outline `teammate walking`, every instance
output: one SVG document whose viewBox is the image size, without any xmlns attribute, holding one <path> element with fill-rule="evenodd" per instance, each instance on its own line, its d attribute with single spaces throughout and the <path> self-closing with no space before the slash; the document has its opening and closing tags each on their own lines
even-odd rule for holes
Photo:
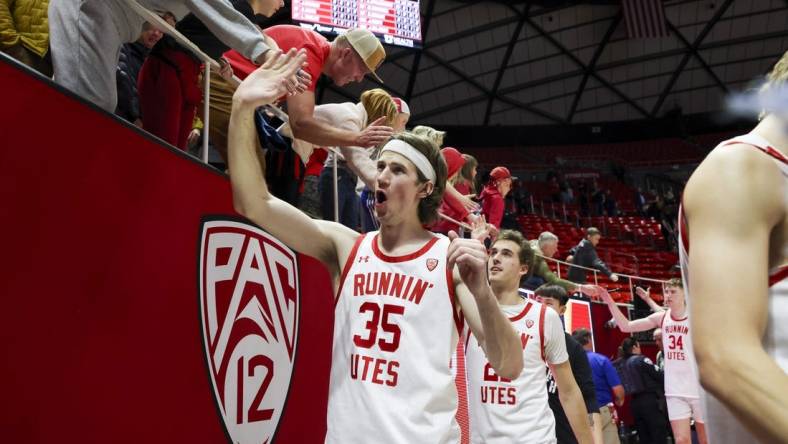
<svg viewBox="0 0 788 444">
<path fill-rule="evenodd" d="M 521 443 L 536 444 L 556 442 L 554 417 L 548 403 L 546 386 L 544 381 L 545 363 L 550 366 L 560 389 L 560 400 L 579 443 L 592 443 L 591 431 L 588 425 L 583 399 L 569 365 L 562 325 L 556 312 L 533 300 L 523 300 L 518 293 L 520 278 L 528 272 L 529 265 L 533 263 L 533 253 L 527 241 L 519 232 L 504 229 L 491 247 L 488 268 L 491 287 L 504 312 L 518 333 L 525 363 L 523 370 L 516 378 L 506 378 L 498 375 L 489 363 L 474 333 L 466 338 L 466 371 L 468 378 L 471 443 Z"/>
<path fill-rule="evenodd" d="M 691 434 L 690 419 L 694 418 L 699 441 L 703 444 L 707 443 L 705 420 L 700 401 L 700 391 L 690 332 L 689 314 L 685 304 L 683 285 L 681 279 L 672 279 L 665 285 L 665 302 L 669 309 L 662 311 L 658 311 L 645 318 L 631 321 L 622 313 L 607 291 L 600 287 L 596 287 L 622 332 L 628 333 L 644 331 L 656 328 L 661 328 L 664 353 L 665 393 L 668 409 L 668 415 L 676 444 L 691 444 Z M 646 290 L 638 288 L 638 294 L 645 299 L 650 299 Z"/>
</svg>

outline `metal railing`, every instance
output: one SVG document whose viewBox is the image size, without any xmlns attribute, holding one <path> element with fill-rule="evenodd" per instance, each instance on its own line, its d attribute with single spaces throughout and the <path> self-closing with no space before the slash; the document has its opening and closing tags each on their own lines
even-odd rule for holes
<svg viewBox="0 0 788 444">
<path fill-rule="evenodd" d="M 667 281 L 620 273 L 615 273 L 619 278 L 619 282 L 622 278 L 626 278 L 629 288 L 630 300 L 634 300 L 635 293 L 633 281 L 644 282 L 657 283 L 662 285 L 664 295 L 664 288 Z M 594 284 L 599 286 L 599 270 L 574 264 L 538 254 L 536 255 L 546 260 L 556 263 L 556 275 L 561 279 L 561 264 L 568 268 L 570 267 L 574 267 L 592 272 L 594 277 Z"/>
<path fill-rule="evenodd" d="M 217 70 L 221 70 L 221 66 L 218 62 L 205 53 L 191 41 L 154 12 L 149 10 L 141 5 L 135 0 L 126 0 L 126 3 L 136 12 L 147 21 L 163 32 L 171 36 L 182 46 L 203 61 L 205 69 L 203 74 L 204 78 L 203 127 L 202 149 L 200 157 L 204 163 L 208 163 L 209 146 L 210 104 L 210 79 L 211 67 Z M 275 106 L 271 105 L 264 105 L 265 110 L 285 122 L 289 120 L 287 114 Z M 241 81 L 235 74 L 229 81 L 236 86 L 240 85 Z"/>
</svg>

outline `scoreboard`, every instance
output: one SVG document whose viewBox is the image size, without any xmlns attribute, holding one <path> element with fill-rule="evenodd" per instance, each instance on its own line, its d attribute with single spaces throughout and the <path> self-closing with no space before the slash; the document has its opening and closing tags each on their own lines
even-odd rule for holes
<svg viewBox="0 0 788 444">
<path fill-rule="evenodd" d="M 322 33 L 335 34 L 341 34 L 351 28 L 365 28 L 372 32 L 386 44 L 410 47 L 420 47 L 422 39 L 419 0 L 291 0 L 292 20 L 302 26 Z"/>
</svg>

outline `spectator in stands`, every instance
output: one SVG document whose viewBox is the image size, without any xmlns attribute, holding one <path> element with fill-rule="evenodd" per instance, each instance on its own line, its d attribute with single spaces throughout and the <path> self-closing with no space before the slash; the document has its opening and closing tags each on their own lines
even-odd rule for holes
<svg viewBox="0 0 788 444">
<path fill-rule="evenodd" d="M 408 105 L 403 99 L 396 97 L 393 98 L 395 104 L 397 108 L 398 113 L 396 118 L 393 124 L 393 128 L 394 132 L 401 132 L 406 130 L 406 126 L 410 118 L 410 110 Z"/>
<path fill-rule="evenodd" d="M 592 373 L 597 399 L 600 409 L 600 418 L 594 420 L 600 422 L 604 444 L 619 444 L 618 429 L 613 419 L 615 406 L 620 407 L 624 404 L 625 392 L 618 375 L 609 358 L 593 351 L 593 346 L 591 334 L 586 328 L 579 328 L 572 333 L 572 337 L 585 349 Z"/>
<path fill-rule="evenodd" d="M 372 150 L 363 147 L 351 146 L 338 146 L 341 156 L 333 152 L 329 152 L 319 179 L 319 187 L 322 216 L 329 220 L 337 220 L 344 225 L 355 230 L 359 225 L 359 202 L 355 191 L 357 180 L 361 179 L 368 188 L 374 189 L 374 181 L 378 170 L 371 158 Z M 374 89 L 363 92 L 359 103 L 332 103 L 315 106 L 312 117 L 322 125 L 327 125 L 345 131 L 358 133 L 372 125 L 392 125 L 397 114 L 397 110 L 391 96 L 383 89 Z M 299 153 L 311 152 L 314 146 L 310 143 L 296 138 L 292 141 L 294 150 Z M 335 161 L 337 166 L 338 205 L 339 217 L 335 218 L 335 205 L 334 201 L 333 172 Z M 284 135 L 292 138 L 292 128 L 287 123 L 280 131 Z"/>
<path fill-rule="evenodd" d="M 653 363 L 650 359 L 641 354 L 640 345 L 637 340 L 631 337 L 626 337 L 621 344 L 622 358 L 618 363 L 618 371 L 627 394 L 631 395 L 631 408 L 640 444 L 665 444 L 668 433 L 668 425 L 665 419 L 664 407 L 661 400 L 663 390 L 662 386 L 663 374 Z"/>
<path fill-rule="evenodd" d="M 52 77 L 52 67 L 49 55 L 49 34 L 47 14 L 49 0 L 0 0 L 0 50 L 24 64 L 48 77 Z"/>
<path fill-rule="evenodd" d="M 441 150 L 442 155 L 447 165 L 448 171 L 447 175 L 449 184 L 453 184 L 465 163 L 465 159 L 459 151 L 452 147 L 446 147 Z M 470 212 L 457 200 L 447 199 L 445 194 L 438 212 L 441 214 L 459 222 L 466 222 Z M 460 227 L 455 223 L 442 217 L 432 228 L 433 231 L 446 234 L 450 231 L 460 232 Z"/>
<path fill-rule="evenodd" d="M 182 46 L 171 36 L 167 35 L 161 39 L 151 51 L 151 56 L 145 62 L 140 72 L 138 84 L 144 126 L 146 130 L 181 149 L 186 150 L 188 137 L 192 130 L 197 107 L 202 101 L 202 91 L 200 87 L 200 78 L 202 61 L 188 49 Z M 196 14 L 191 13 L 180 19 L 175 28 L 197 46 L 207 55 L 222 65 L 219 74 L 227 80 L 232 77 L 233 71 L 228 62 L 221 55 L 229 49 Z M 232 0 L 231 6 L 250 23 L 254 22 L 256 14 L 270 16 L 279 8 L 280 0 Z M 258 37 L 263 38 L 258 29 Z"/>
<path fill-rule="evenodd" d="M 114 75 L 117 65 L 122 44 L 137 39 L 145 19 L 123 1 L 84 0 L 80 1 L 54 1 L 49 4 L 49 20 L 55 81 L 109 112 L 114 111 L 117 104 L 117 89 Z M 226 0 L 209 2 L 204 1 L 168 0 L 139 0 L 142 7 L 157 11 L 170 11 L 177 17 L 184 17 L 191 11 L 202 21 L 221 42 L 240 51 L 250 59 L 260 63 L 265 60 L 268 50 L 258 29 Z M 303 84 L 302 79 L 300 84 L 288 86 L 293 93 Z M 266 0 L 252 0 L 258 4 Z"/>
<path fill-rule="evenodd" d="M 564 204 L 570 204 L 574 202 L 574 193 L 569 182 L 565 180 L 561 183 L 559 196 L 560 198 L 560 202 Z"/>
<path fill-rule="evenodd" d="M 307 65 L 304 69 L 311 75 L 311 82 L 305 92 L 297 95 L 291 95 L 286 98 L 290 129 L 296 138 L 318 146 L 359 147 L 367 148 L 376 146 L 388 140 L 393 133 L 392 126 L 376 124 L 369 125 L 361 130 L 355 131 L 334 127 L 328 123 L 315 117 L 315 89 L 320 75 L 324 74 L 339 86 L 344 86 L 351 82 L 361 82 L 367 73 L 382 83 L 375 71 L 387 56 L 379 40 L 367 29 L 351 29 L 329 42 L 317 32 L 292 25 L 277 25 L 266 29 L 265 34 L 273 39 L 282 51 L 293 49 L 305 49 L 307 54 Z M 248 61 L 241 60 L 236 63 L 248 65 Z"/>
<path fill-rule="evenodd" d="M 567 351 L 572 372 L 583 396 L 589 418 L 589 426 L 593 429 L 592 415 L 600 413 L 590 366 L 583 347 L 568 333 L 564 332 Z M 556 436 L 558 444 L 576 444 L 577 441 L 572 431 L 559 398 L 558 389 L 552 374 L 548 369 L 547 375 L 548 393 L 548 403 L 555 416 L 556 424 Z M 563 317 L 569 298 L 568 294 L 562 287 L 555 285 L 545 285 L 536 289 L 534 293 L 538 301 L 557 312 L 563 321 Z"/>
<path fill-rule="evenodd" d="M 479 198 L 482 200 L 482 213 L 485 215 L 487 222 L 499 229 L 504 215 L 505 207 L 504 199 L 512 187 L 513 178 L 508 168 L 501 166 L 497 166 L 491 171 L 489 181 L 480 194 Z"/>
<path fill-rule="evenodd" d="M 319 219 L 323 218 L 321 209 L 321 205 L 319 189 L 319 178 L 328 154 L 325 149 L 315 149 L 306 163 L 303 180 L 299 190 L 299 195 L 297 207 L 312 218 Z M 264 158 L 258 154 L 258 159 L 262 159 L 261 165 L 265 165 Z"/>
<path fill-rule="evenodd" d="M 604 204 L 605 210 L 607 215 L 611 217 L 616 217 L 618 214 L 617 202 L 609 189 L 605 191 L 604 198 Z"/>
<path fill-rule="evenodd" d="M 523 181 L 519 180 L 514 183 L 513 197 L 515 204 L 516 210 L 516 214 L 524 214 L 529 212 L 529 198 L 530 194 L 524 185 Z"/>
<path fill-rule="evenodd" d="M 643 192 L 641 187 L 638 187 L 634 196 L 634 204 L 635 208 L 639 215 L 645 216 L 646 198 Z"/>
<path fill-rule="evenodd" d="M 145 60 L 154 46 L 162 37 L 163 33 L 149 22 L 144 22 L 141 35 L 135 42 L 123 44 L 116 73 L 118 102 L 115 114 L 141 128 L 143 127 L 141 116 L 137 83 L 139 73 Z M 176 22 L 175 17 L 170 13 L 166 13 L 162 16 L 171 26 L 175 26 Z"/>
<path fill-rule="evenodd" d="M 606 275 L 614 282 L 618 282 L 618 276 L 610 271 L 608 267 L 597 255 L 596 248 L 601 238 L 601 233 L 597 228 L 589 227 L 586 231 L 586 238 L 581 240 L 579 244 L 570 250 L 571 256 L 567 261 L 579 266 L 589 268 L 593 268 L 598 270 Z M 568 280 L 581 284 L 587 282 L 587 270 L 582 268 L 574 267 L 570 267 L 568 274 Z"/>
<path fill-rule="evenodd" d="M 583 182 L 578 188 L 578 201 L 580 217 L 587 217 L 590 215 L 589 200 L 589 194 L 588 187 L 587 183 Z"/>
<path fill-rule="evenodd" d="M 595 180 L 591 192 L 591 201 L 593 205 L 593 209 L 592 216 L 603 216 L 604 214 L 605 193 L 597 186 L 597 182 Z"/>
<path fill-rule="evenodd" d="M 573 293 L 579 290 L 579 285 L 573 282 L 567 280 L 561 279 L 551 271 L 545 258 L 553 258 L 557 252 L 559 239 L 556 235 L 547 231 L 540 234 L 538 238 L 530 241 L 531 246 L 536 254 L 533 271 L 524 283 L 524 287 L 530 289 L 534 289 L 544 284 L 558 285 L 562 287 L 569 293 Z"/>
<path fill-rule="evenodd" d="M 477 193 L 476 188 L 476 181 L 478 162 L 474 156 L 467 154 L 462 154 L 465 161 L 459 174 L 452 183 L 456 190 L 462 195 L 468 198 L 475 198 Z"/>
</svg>

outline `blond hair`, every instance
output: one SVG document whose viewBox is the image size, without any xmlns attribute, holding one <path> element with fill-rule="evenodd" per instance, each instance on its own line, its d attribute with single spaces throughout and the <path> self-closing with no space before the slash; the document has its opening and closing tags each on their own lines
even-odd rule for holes
<svg viewBox="0 0 788 444">
<path fill-rule="evenodd" d="M 397 108 L 389 93 L 384 90 L 379 88 L 375 88 L 362 93 L 360 100 L 367 113 L 367 125 L 382 117 L 386 118 L 385 125 L 392 125 L 397 113 Z"/>
<path fill-rule="evenodd" d="M 446 133 L 444 131 L 440 131 L 428 126 L 419 125 L 415 127 L 412 131 L 414 134 L 428 138 L 439 148 L 443 145 L 444 138 Z"/>
<path fill-rule="evenodd" d="M 761 88 L 759 92 L 762 95 L 772 92 L 776 89 L 778 90 L 785 87 L 788 80 L 788 51 L 786 51 L 771 70 L 767 76 L 767 81 Z M 771 110 L 765 109 L 759 114 L 759 119 L 763 119 Z"/>
</svg>

